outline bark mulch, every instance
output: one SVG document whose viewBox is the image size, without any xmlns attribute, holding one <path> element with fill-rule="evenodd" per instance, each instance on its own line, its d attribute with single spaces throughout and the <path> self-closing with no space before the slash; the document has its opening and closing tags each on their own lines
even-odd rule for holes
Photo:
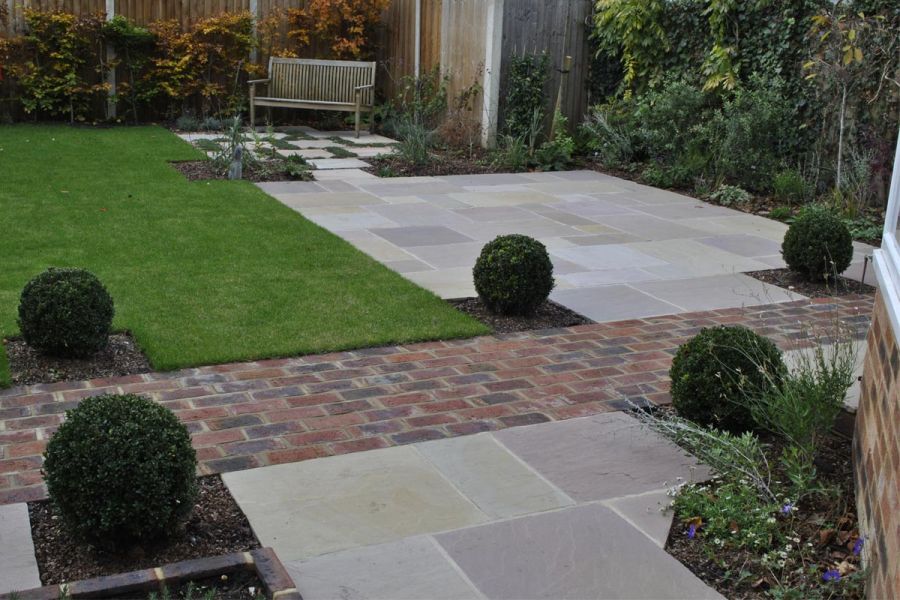
<svg viewBox="0 0 900 600">
<path fill-rule="evenodd" d="M 53 383 L 61 381 L 96 379 L 152 372 L 151 364 L 129 333 L 111 334 L 107 348 L 88 358 L 55 358 L 42 355 L 19 338 L 6 339 L 6 351 L 13 385 L 29 385 L 37 383 Z"/>
<path fill-rule="evenodd" d="M 252 182 L 297 181 L 311 181 L 314 177 L 311 170 L 305 172 L 304 176 L 300 177 L 292 176 L 285 171 L 286 161 L 274 160 L 263 161 L 263 167 L 249 166 L 243 170 L 243 179 Z M 219 168 L 210 160 L 197 160 L 195 161 L 173 161 L 169 163 L 190 181 L 213 180 L 228 180 L 227 173 Z"/>
<path fill-rule="evenodd" d="M 803 295 L 812 298 L 821 298 L 852 294 L 871 294 L 876 291 L 873 286 L 840 276 L 825 281 L 813 282 L 807 281 L 799 274 L 786 268 L 749 272 L 745 273 L 759 280 Z M 866 278 L 874 276 L 873 268 L 870 264 Z"/>
<path fill-rule="evenodd" d="M 74 540 L 69 535 L 61 519 L 55 515 L 50 501 L 29 502 L 28 506 L 36 555 L 42 584 L 47 585 L 73 581 L 155 567 L 184 560 L 215 556 L 251 550 L 260 547 L 247 519 L 218 475 L 202 477 L 198 480 L 199 494 L 194 510 L 186 524 L 169 539 L 125 552 L 106 552 Z"/>
<path fill-rule="evenodd" d="M 482 152 L 467 154 L 445 150 L 432 151 L 432 160 L 422 165 L 409 162 L 396 155 L 365 159 L 373 166 L 363 170 L 382 178 L 399 177 L 424 176 L 472 175 L 481 174 L 508 173 L 510 170 L 494 163 Z"/>
<path fill-rule="evenodd" d="M 549 300 L 539 307 L 533 315 L 525 316 L 506 316 L 493 313 L 483 304 L 479 298 L 469 298 L 448 300 L 449 303 L 459 310 L 466 313 L 492 328 L 495 333 L 509 333 L 534 330 L 560 328 L 593 323 L 593 321 L 567 308 Z"/>
</svg>

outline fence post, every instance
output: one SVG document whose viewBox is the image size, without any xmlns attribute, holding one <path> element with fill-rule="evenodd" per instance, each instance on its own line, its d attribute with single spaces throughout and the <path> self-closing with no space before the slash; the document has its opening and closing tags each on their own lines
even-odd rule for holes
<svg viewBox="0 0 900 600">
<path fill-rule="evenodd" d="M 485 50 L 482 117 L 481 121 L 482 139 L 482 147 L 491 148 L 496 144 L 499 112 L 499 100 L 502 57 L 502 45 L 504 0 L 484 0 L 488 2 L 486 18 L 485 41 Z"/>
<path fill-rule="evenodd" d="M 258 46 L 259 40 L 257 26 L 260 18 L 258 0 L 249 0 L 249 10 L 253 17 L 253 37 L 256 43 L 251 50 L 250 59 L 252 63 L 256 64 L 258 60 Z"/>
<path fill-rule="evenodd" d="M 107 105 L 107 114 L 108 118 L 115 119 L 117 115 L 117 103 L 115 97 L 117 92 L 116 69 L 113 65 L 107 70 L 106 79 L 109 86 Z M 106 20 L 109 21 L 113 19 L 115 15 L 115 0 L 106 0 Z M 107 45 L 106 52 L 106 59 L 108 63 L 114 62 L 116 58 L 115 50 L 111 45 Z"/>
</svg>

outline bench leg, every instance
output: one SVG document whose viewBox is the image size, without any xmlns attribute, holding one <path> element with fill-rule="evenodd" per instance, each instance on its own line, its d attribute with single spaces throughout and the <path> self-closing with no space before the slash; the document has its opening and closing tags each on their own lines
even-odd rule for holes
<svg viewBox="0 0 900 600">
<path fill-rule="evenodd" d="M 253 99 L 251 96 L 250 103 L 250 127 L 252 131 L 255 126 L 255 104 Z"/>
<path fill-rule="evenodd" d="M 360 138 L 361 118 L 359 107 L 357 109 L 355 115 L 355 130 L 356 138 Z"/>
</svg>

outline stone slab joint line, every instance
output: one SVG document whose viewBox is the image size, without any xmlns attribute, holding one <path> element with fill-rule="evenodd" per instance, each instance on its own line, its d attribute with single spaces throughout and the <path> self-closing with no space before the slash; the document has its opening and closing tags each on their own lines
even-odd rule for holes
<svg viewBox="0 0 900 600">
<path fill-rule="evenodd" d="M 577 504 L 573 499 L 558 486 L 544 476 L 518 455 L 509 448 L 493 435 L 489 435 L 490 439 L 498 446 L 520 464 L 535 476 L 547 485 L 568 502 L 571 507 Z M 523 426 L 526 427 L 535 427 L 536 425 Z"/>
<path fill-rule="evenodd" d="M 474 583 L 468 575 L 448 553 L 433 535 L 426 536 L 435 548 L 459 577 L 471 588 L 479 600 L 489 600 Z"/>
</svg>

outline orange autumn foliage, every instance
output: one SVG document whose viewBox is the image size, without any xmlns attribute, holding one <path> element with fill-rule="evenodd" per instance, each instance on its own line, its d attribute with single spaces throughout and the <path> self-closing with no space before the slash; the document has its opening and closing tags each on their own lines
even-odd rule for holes
<svg viewBox="0 0 900 600">
<path fill-rule="evenodd" d="M 374 43 L 375 29 L 380 22 L 384 11 L 390 6 L 391 0 L 309 0 L 304 7 L 289 10 L 288 14 L 291 30 L 289 34 L 301 48 L 313 47 L 320 52 L 329 51 L 334 59 L 361 59 L 370 58 L 374 52 Z"/>
</svg>

